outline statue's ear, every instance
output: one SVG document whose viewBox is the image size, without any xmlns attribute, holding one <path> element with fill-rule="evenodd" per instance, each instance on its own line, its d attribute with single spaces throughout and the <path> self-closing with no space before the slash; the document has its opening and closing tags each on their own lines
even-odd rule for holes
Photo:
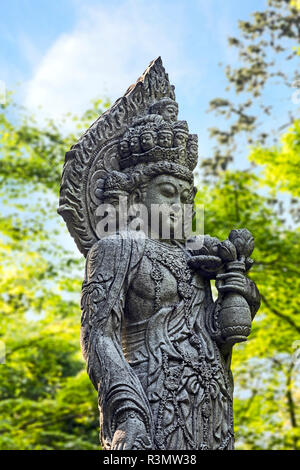
<svg viewBox="0 0 300 470">
<path fill-rule="evenodd" d="M 143 202 L 142 194 L 141 190 L 137 188 L 131 194 L 129 198 L 129 201 L 130 205 L 135 204 L 139 204 Z"/>
</svg>

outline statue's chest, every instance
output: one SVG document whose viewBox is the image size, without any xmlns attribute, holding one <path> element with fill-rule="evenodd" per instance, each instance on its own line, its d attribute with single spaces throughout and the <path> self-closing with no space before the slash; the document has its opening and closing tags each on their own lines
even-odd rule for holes
<svg viewBox="0 0 300 470">
<path fill-rule="evenodd" d="M 192 274 L 188 266 L 186 256 L 180 248 L 168 246 L 152 241 L 148 241 L 145 248 L 144 255 L 139 268 L 138 274 L 135 279 L 133 286 L 135 293 L 140 297 L 145 299 L 154 301 L 155 309 L 171 303 L 174 304 L 181 298 L 186 296 L 190 289 Z"/>
</svg>

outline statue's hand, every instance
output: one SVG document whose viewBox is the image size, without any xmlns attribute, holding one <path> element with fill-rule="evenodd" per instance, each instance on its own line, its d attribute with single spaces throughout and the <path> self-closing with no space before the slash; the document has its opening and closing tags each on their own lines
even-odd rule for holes
<svg viewBox="0 0 300 470">
<path fill-rule="evenodd" d="M 220 293 L 224 293 L 231 292 L 239 294 L 244 297 L 248 304 L 250 308 L 252 320 L 260 306 L 260 296 L 257 288 L 254 282 L 244 275 L 244 274 L 236 272 L 227 273 L 216 275 L 216 287 Z"/>
<path fill-rule="evenodd" d="M 241 295 L 246 298 L 249 293 L 249 280 L 242 273 L 236 272 L 227 272 L 229 273 L 218 274 L 216 277 L 216 286 L 219 292 L 222 293 L 233 292 Z"/>
<path fill-rule="evenodd" d="M 126 417 L 118 426 L 114 434 L 111 450 L 128 450 L 133 449 L 140 450 L 151 449 L 151 441 L 145 426 L 143 422 L 134 412 L 130 412 Z"/>
</svg>

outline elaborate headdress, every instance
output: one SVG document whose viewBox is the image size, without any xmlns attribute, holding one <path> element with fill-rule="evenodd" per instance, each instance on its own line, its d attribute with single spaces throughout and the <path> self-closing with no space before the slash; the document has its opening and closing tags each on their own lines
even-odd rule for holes
<svg viewBox="0 0 300 470">
<path fill-rule="evenodd" d="M 124 172 L 129 171 L 137 165 L 156 165 L 165 168 L 167 173 L 176 172 L 189 180 L 197 161 L 197 136 L 188 133 L 188 127 L 186 121 L 177 121 L 178 106 L 175 100 L 174 86 L 170 84 L 160 57 L 150 63 L 144 73 L 134 85 L 130 86 L 122 98 L 118 99 L 112 107 L 98 118 L 66 155 L 62 179 L 58 212 L 63 218 L 80 251 L 86 256 L 87 252 L 98 239 L 96 232 L 96 210 L 104 201 L 104 192 L 105 180 L 114 171 Z M 188 136 L 180 141 L 173 136 L 180 131 Z M 158 138 L 164 130 L 166 139 Z"/>
</svg>

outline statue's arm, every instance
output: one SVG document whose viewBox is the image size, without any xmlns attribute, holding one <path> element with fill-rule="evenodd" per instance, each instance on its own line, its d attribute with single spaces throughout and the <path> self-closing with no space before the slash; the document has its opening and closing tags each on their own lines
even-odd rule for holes
<svg viewBox="0 0 300 470">
<path fill-rule="evenodd" d="M 81 348 L 86 361 L 89 376 L 98 393 L 101 416 L 101 427 L 102 441 L 107 448 L 144 448 L 150 443 L 151 415 L 148 403 L 140 382 L 125 359 L 121 344 L 121 328 L 123 317 L 123 308 L 125 300 L 129 263 L 132 258 L 131 245 L 119 239 L 111 240 L 106 239 L 96 244 L 91 250 L 87 260 L 85 280 L 83 284 L 82 293 Z"/>
<path fill-rule="evenodd" d="M 243 296 L 247 302 L 249 306 L 251 314 L 252 321 L 254 317 L 260 306 L 261 300 L 259 292 L 255 282 L 248 278 L 245 274 L 235 272 L 231 273 L 229 272 L 224 274 L 220 274 L 216 276 L 216 286 L 218 290 L 222 301 L 222 295 L 227 292 L 234 292 Z"/>
</svg>

